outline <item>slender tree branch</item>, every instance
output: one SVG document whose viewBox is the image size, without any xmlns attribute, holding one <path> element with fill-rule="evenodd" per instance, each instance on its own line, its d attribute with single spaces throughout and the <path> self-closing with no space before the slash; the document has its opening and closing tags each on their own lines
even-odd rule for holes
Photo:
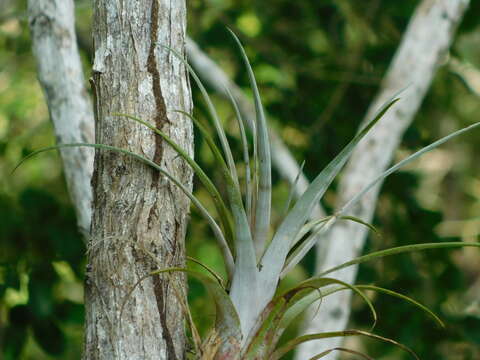
<svg viewBox="0 0 480 360">
<path fill-rule="evenodd" d="M 46 99 L 58 144 L 65 143 L 94 142 L 94 121 L 91 103 L 86 90 L 84 76 L 78 51 L 74 26 L 74 4 L 72 0 L 28 0 L 28 14 L 34 55 L 37 61 L 38 77 Z M 88 234 L 90 229 L 92 192 L 90 182 L 93 169 L 93 149 L 81 148 L 62 149 L 61 153 L 67 185 L 77 216 L 78 227 L 83 234 Z"/>
<path fill-rule="evenodd" d="M 354 152 L 343 173 L 339 186 L 337 206 L 341 206 L 379 174 L 383 172 L 389 164 L 404 132 L 411 123 L 431 83 L 438 66 L 443 64 L 447 58 L 448 50 L 458 25 L 468 5 L 469 0 L 423 0 L 417 8 L 410 22 L 399 47 L 385 76 L 381 89 L 369 109 L 365 118 L 370 119 L 373 113 L 389 98 L 400 89 L 409 86 L 394 109 L 386 115 L 357 148 Z M 318 254 L 317 272 L 332 267 L 358 256 L 362 250 L 367 233 L 366 228 L 352 222 L 341 222 L 334 226 L 321 242 L 328 244 L 328 252 Z M 350 311 L 350 294 L 346 292 L 341 294 L 336 294 L 322 302 L 322 311 L 312 320 L 305 324 L 305 333 L 314 333 L 332 330 L 342 330 L 346 326 Z M 369 223 L 373 216 L 380 188 L 380 184 L 363 198 L 361 202 L 353 209 L 351 214 Z M 296 359 L 308 359 L 323 350 L 339 346 L 341 338 L 302 344 L 296 354 Z M 348 283 L 354 282 L 358 267 L 350 267 L 334 274 L 333 276 Z M 329 360 L 336 359 L 337 355 L 333 353 L 324 358 Z"/>
</svg>

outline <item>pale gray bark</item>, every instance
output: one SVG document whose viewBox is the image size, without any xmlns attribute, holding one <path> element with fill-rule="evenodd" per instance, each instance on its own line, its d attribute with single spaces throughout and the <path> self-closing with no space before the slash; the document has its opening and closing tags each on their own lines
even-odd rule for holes
<svg viewBox="0 0 480 360">
<path fill-rule="evenodd" d="M 342 175 L 338 193 L 338 206 L 342 205 L 386 169 L 391 160 L 404 132 L 411 123 L 430 85 L 438 66 L 446 61 L 449 47 L 458 25 L 468 5 L 469 0 L 423 0 L 416 9 L 384 80 L 380 91 L 367 112 L 366 119 L 370 119 L 382 104 L 401 89 L 409 85 L 408 89 L 401 95 L 401 99 L 374 128 L 355 150 Z M 318 263 L 317 271 L 321 271 L 352 259 L 361 253 L 367 233 L 366 228 L 355 223 L 345 221 L 336 224 L 325 238 L 319 240 L 328 243 L 328 251 L 318 255 L 323 261 Z M 345 291 L 330 296 L 323 301 L 317 316 L 308 316 L 304 332 L 311 333 L 345 329 L 349 318 L 351 293 Z M 302 345 L 296 355 L 296 359 L 307 359 L 325 350 L 337 347 L 342 342 L 342 338 L 334 338 L 318 341 L 311 341 Z M 350 214 L 368 222 L 372 220 L 380 187 L 380 183 L 366 195 Z M 353 283 L 357 273 L 357 267 L 351 267 L 328 275 L 349 283 Z M 323 358 L 327 360 L 337 359 L 338 353 L 333 352 Z"/>
<path fill-rule="evenodd" d="M 86 278 L 86 339 L 84 359 L 183 359 L 185 345 L 183 322 L 184 317 L 179 298 L 185 296 L 185 278 L 177 272 L 168 276 L 149 276 L 126 298 L 136 282 L 154 269 L 176 266 L 183 267 L 185 258 L 184 239 L 189 208 L 189 201 L 180 190 L 152 169 L 128 157 L 115 153 L 96 150 L 95 169 L 92 182 L 94 190 L 94 206 Z M 186 163 L 158 137 L 141 125 L 112 114 L 124 113 L 140 117 L 161 129 L 191 154 L 193 150 L 192 126 L 189 120 L 174 110 L 190 112 L 192 107 L 189 83 L 185 67 L 164 45 L 183 53 L 186 22 L 185 1 L 150 0 L 140 2 L 133 0 L 122 1 L 96 0 L 94 4 L 94 52 L 93 80 L 96 96 L 96 142 L 121 147 L 145 156 L 160 164 L 190 189 L 192 185 L 192 172 Z"/>
<path fill-rule="evenodd" d="M 72 0 L 28 0 L 28 6 L 29 24 L 31 33 L 33 50 L 37 63 L 38 77 L 44 93 L 58 144 L 66 143 L 93 142 L 94 136 L 94 124 L 92 107 L 85 86 L 85 81 L 78 51 L 74 26 L 74 5 Z M 94 150 L 86 148 L 61 149 L 61 157 L 63 162 L 67 186 L 76 211 L 78 227 L 86 235 L 90 230 L 92 193 L 90 183 L 93 167 Z"/>
</svg>

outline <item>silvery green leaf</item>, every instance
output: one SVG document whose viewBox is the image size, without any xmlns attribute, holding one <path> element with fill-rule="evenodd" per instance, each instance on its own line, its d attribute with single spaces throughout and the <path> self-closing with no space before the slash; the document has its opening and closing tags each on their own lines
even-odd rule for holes
<svg viewBox="0 0 480 360">
<path fill-rule="evenodd" d="M 254 221 L 254 230 L 253 237 L 256 249 L 258 254 L 262 254 L 266 243 L 270 225 L 271 207 L 271 166 L 270 145 L 267 124 L 258 88 L 253 71 L 249 62 L 248 58 L 242 45 L 237 36 L 229 28 L 229 31 L 237 44 L 240 50 L 241 55 L 247 70 L 254 97 L 256 114 L 256 127 L 257 137 L 256 137 L 258 152 L 258 191 Z"/>
<path fill-rule="evenodd" d="M 391 167 L 387 170 L 381 174 L 350 200 L 338 211 L 338 215 L 342 215 L 346 213 L 348 209 L 359 201 L 363 195 L 373 188 L 376 184 L 384 179 L 391 174 L 427 152 L 432 150 L 453 138 L 472 130 L 480 126 L 480 122 L 478 122 L 473 124 L 455 132 L 444 137 L 425 147 L 418 151 Z"/>
<path fill-rule="evenodd" d="M 396 98 L 386 103 L 372 121 L 371 120 L 324 169 L 315 179 L 296 203 L 279 227 L 261 260 L 260 267 L 261 271 L 260 276 L 264 297 L 263 302 L 266 304 L 274 293 L 286 258 L 292 243 L 310 214 L 314 206 L 321 198 L 335 177 L 348 159 L 357 144 L 394 103 L 400 99 Z"/>
</svg>

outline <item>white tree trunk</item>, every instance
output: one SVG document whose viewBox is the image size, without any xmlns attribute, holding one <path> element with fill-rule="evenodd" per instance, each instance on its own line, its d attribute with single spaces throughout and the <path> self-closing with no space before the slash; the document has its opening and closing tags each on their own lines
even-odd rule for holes
<svg viewBox="0 0 480 360">
<path fill-rule="evenodd" d="M 38 77 L 47 101 L 49 111 L 54 127 L 57 143 L 93 142 L 94 136 L 94 123 L 92 107 L 85 86 L 85 81 L 78 51 L 74 27 L 74 5 L 72 0 L 28 0 L 29 23 L 34 54 L 37 61 Z M 90 148 L 61 149 L 61 156 L 64 166 L 67 186 L 76 211 L 78 226 L 82 233 L 88 234 L 90 228 L 92 192 L 90 182 L 93 169 L 94 151 Z"/>
<path fill-rule="evenodd" d="M 457 27 L 468 5 L 469 0 L 423 0 L 417 8 L 412 18 L 383 82 L 381 90 L 367 112 L 366 119 L 370 119 L 382 104 L 402 88 L 411 85 L 401 96 L 401 100 L 385 115 L 355 150 L 342 175 L 338 190 L 338 206 L 342 205 L 377 176 L 384 171 L 389 164 L 404 132 L 411 123 L 430 85 L 438 66 L 446 61 L 449 47 Z M 320 261 L 317 265 L 318 272 L 345 262 L 361 254 L 367 233 L 366 228 L 353 222 L 344 221 L 335 225 L 325 238 L 319 240 L 328 244 L 328 252 L 317 254 Z M 345 329 L 349 318 L 351 293 L 344 291 L 330 296 L 323 301 L 317 316 L 308 316 L 304 332 L 311 333 Z M 342 341 L 342 337 L 304 343 L 296 354 L 296 359 L 301 360 L 307 359 L 325 350 L 337 347 Z M 367 194 L 349 214 L 370 222 L 373 216 L 380 188 L 380 184 Z M 358 267 L 350 267 L 328 275 L 349 283 L 354 283 Z M 337 359 L 338 353 L 333 352 L 323 358 L 327 360 Z"/>
<path fill-rule="evenodd" d="M 148 277 L 129 295 L 130 291 L 137 281 L 154 269 L 185 265 L 184 241 L 190 201 L 176 187 L 152 169 L 126 156 L 115 153 L 96 150 L 95 169 L 92 182 L 94 190 L 94 209 L 88 253 L 88 264 L 86 276 L 86 328 L 85 359 L 183 359 L 185 342 L 183 323 L 184 317 L 179 297 L 185 297 L 185 277 L 179 273 L 163 276 Z M 158 137 L 141 125 L 112 114 L 124 113 L 140 117 L 161 129 L 191 154 L 193 150 L 192 126 L 189 120 L 173 110 L 191 111 L 192 106 L 188 75 L 183 64 L 163 46 L 168 46 L 183 54 L 184 50 L 186 19 L 185 1 L 150 0 L 139 2 L 135 0 L 118 1 L 96 0 L 94 4 L 94 39 L 95 57 L 93 69 L 93 80 L 96 97 L 96 142 L 121 147 L 153 159 L 188 187 L 192 187 L 192 172 L 186 163 Z"/>
</svg>

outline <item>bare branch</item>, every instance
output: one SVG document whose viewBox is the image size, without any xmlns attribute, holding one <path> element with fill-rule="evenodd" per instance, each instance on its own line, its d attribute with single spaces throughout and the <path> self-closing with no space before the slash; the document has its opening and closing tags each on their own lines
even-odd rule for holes
<svg viewBox="0 0 480 360">
<path fill-rule="evenodd" d="M 29 24 L 31 32 L 33 47 L 33 51 L 37 61 L 38 77 L 44 93 L 55 132 L 57 143 L 94 142 L 94 122 L 91 104 L 85 86 L 84 76 L 78 51 L 74 25 L 74 4 L 72 0 L 28 0 L 28 6 Z M 88 234 L 90 229 L 92 192 L 90 182 L 93 170 L 93 149 L 81 148 L 61 149 L 67 186 L 76 211 L 78 227 L 83 234 Z"/>
</svg>

